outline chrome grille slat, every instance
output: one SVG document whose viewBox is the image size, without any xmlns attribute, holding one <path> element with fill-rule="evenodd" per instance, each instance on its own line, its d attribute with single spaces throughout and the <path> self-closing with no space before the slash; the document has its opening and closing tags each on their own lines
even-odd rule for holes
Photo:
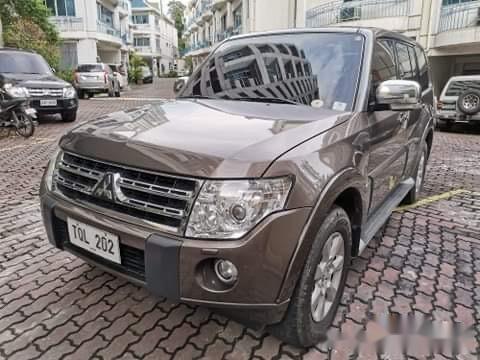
<svg viewBox="0 0 480 360">
<path fill-rule="evenodd" d="M 37 97 L 42 97 L 46 96 L 53 97 L 62 97 L 63 95 L 63 89 L 42 88 L 28 88 L 28 89 L 30 96 Z"/>
<path fill-rule="evenodd" d="M 139 181 L 132 180 L 127 178 L 121 178 L 120 183 L 121 187 L 129 188 L 130 189 L 144 192 L 159 195 L 161 195 L 175 199 L 182 199 L 187 200 L 193 196 L 193 192 L 175 190 L 171 188 L 153 185 Z M 171 192 L 173 191 L 182 193 L 182 195 L 178 195 Z"/>
<path fill-rule="evenodd" d="M 161 174 L 95 160 L 70 153 L 63 153 L 57 164 L 53 179 L 58 185 L 56 191 L 69 198 L 76 198 L 80 197 L 83 203 L 91 204 L 96 207 L 109 208 L 114 211 L 123 213 L 152 223 L 152 219 L 163 229 L 176 233 L 183 231 L 194 200 L 201 186 L 200 180 Z M 106 196 L 104 192 L 105 188 L 110 196 Z"/>
<path fill-rule="evenodd" d="M 59 168 L 77 175 L 84 176 L 94 180 L 100 180 L 103 176 L 104 174 L 100 172 L 87 169 L 86 168 L 68 164 L 62 161 L 59 165 Z"/>
</svg>

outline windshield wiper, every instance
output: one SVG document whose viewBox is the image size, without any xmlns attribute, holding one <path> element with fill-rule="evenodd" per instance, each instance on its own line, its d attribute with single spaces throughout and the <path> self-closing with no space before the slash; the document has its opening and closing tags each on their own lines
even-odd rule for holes
<svg viewBox="0 0 480 360">
<path fill-rule="evenodd" d="M 251 97 L 242 97 L 238 98 L 233 98 L 229 100 L 238 101 L 246 101 L 255 102 L 268 103 L 287 104 L 294 105 L 298 105 L 300 104 L 296 102 L 291 100 L 279 98 L 267 97 L 249 98 Z"/>
</svg>

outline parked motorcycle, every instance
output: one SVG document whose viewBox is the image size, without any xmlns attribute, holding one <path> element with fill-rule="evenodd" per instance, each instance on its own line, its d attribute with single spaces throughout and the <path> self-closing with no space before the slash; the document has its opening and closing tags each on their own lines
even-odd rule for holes
<svg viewBox="0 0 480 360">
<path fill-rule="evenodd" d="M 0 129 L 14 129 L 17 134 L 25 138 L 31 137 L 34 133 L 36 124 L 36 110 L 30 107 L 28 103 L 28 90 L 23 88 L 16 87 L 11 84 L 7 83 L 0 88 Z"/>
</svg>

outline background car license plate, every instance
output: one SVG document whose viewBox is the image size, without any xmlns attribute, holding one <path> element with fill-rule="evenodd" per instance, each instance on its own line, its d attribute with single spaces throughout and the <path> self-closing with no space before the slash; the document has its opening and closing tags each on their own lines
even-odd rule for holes
<svg viewBox="0 0 480 360">
<path fill-rule="evenodd" d="M 70 218 L 67 219 L 70 242 L 75 245 L 99 256 L 116 263 L 121 264 L 119 241 L 119 236 L 110 233 L 85 224 Z"/>
<path fill-rule="evenodd" d="M 40 100 L 40 106 L 56 106 L 57 104 L 57 100 L 55 99 L 51 100 L 53 99 L 49 99 L 47 100 Z"/>
</svg>

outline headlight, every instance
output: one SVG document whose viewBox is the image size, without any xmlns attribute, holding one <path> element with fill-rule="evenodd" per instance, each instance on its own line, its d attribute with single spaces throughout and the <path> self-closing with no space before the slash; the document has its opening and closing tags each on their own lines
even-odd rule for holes
<svg viewBox="0 0 480 360">
<path fill-rule="evenodd" d="M 59 160 L 61 159 L 62 150 L 59 147 L 52 156 L 47 166 L 47 168 L 44 179 L 48 191 L 52 191 L 53 187 L 53 178 L 54 172 Z"/>
<path fill-rule="evenodd" d="M 72 87 L 67 87 L 63 89 L 63 97 L 69 99 L 75 98 L 76 94 L 76 92 L 74 88 Z"/>
<path fill-rule="evenodd" d="M 269 214 L 283 209 L 292 185 L 292 178 L 288 177 L 269 179 L 217 181 L 206 181 L 203 186 L 192 210 L 186 232 L 186 237 L 198 238 L 237 239 L 243 236 Z"/>
<path fill-rule="evenodd" d="M 5 89 L 9 96 L 16 98 L 25 98 L 29 97 L 29 93 L 27 88 L 15 86 L 9 85 L 11 86 L 5 85 L 4 89 Z"/>
</svg>

